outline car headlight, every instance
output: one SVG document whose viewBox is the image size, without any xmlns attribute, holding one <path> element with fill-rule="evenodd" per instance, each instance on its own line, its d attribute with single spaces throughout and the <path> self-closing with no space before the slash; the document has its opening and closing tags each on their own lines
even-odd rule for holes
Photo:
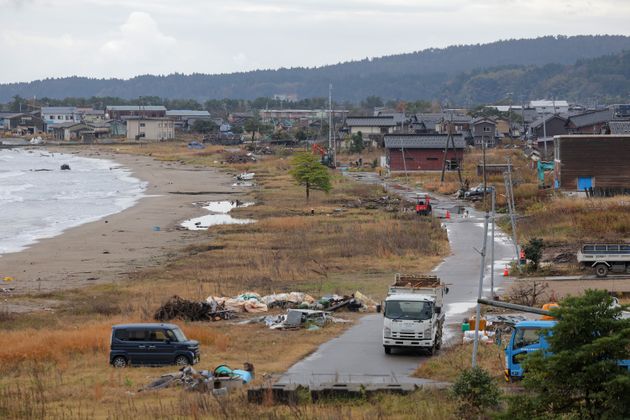
<svg viewBox="0 0 630 420">
<path fill-rule="evenodd" d="M 423 333 L 423 337 L 427 338 L 431 336 L 431 328 L 426 328 L 428 329 L 425 329 Z"/>
<path fill-rule="evenodd" d="M 385 336 L 391 336 L 391 328 L 387 327 L 386 328 L 385 326 L 384 331 Z"/>
</svg>

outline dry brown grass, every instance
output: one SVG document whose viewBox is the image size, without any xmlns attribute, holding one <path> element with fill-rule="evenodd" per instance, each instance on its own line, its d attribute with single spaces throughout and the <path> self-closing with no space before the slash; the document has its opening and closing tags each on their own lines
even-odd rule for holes
<svg viewBox="0 0 630 420">
<path fill-rule="evenodd" d="M 557 198 L 549 202 L 531 207 L 526 217 L 519 221 L 518 229 L 523 238 L 540 237 L 549 242 L 564 243 L 577 243 L 591 241 L 617 241 L 626 239 L 630 232 L 630 199 L 623 197 L 597 198 L 593 199 L 575 198 Z"/>
<path fill-rule="evenodd" d="M 463 370 L 472 368 L 472 350 L 473 346 L 470 342 L 469 344 L 459 344 L 444 350 L 438 355 L 431 358 L 424 362 L 416 371 L 414 376 L 419 377 L 442 381 L 454 382 Z M 498 345 L 480 343 L 477 359 L 478 365 L 489 372 L 494 377 L 498 380 L 504 381 L 503 370 L 505 365 L 503 352 Z"/>
<path fill-rule="evenodd" d="M 333 179 L 334 190 L 331 194 L 315 193 L 307 204 L 302 188 L 295 186 L 287 173 L 291 151 L 285 149 L 251 164 L 229 165 L 220 162 L 230 148 L 209 147 L 201 151 L 190 151 L 181 143 L 145 146 L 115 146 L 120 153 L 142 153 L 159 159 L 203 166 L 218 166 L 235 173 L 245 170 L 255 171 L 259 187 L 251 193 L 256 206 L 234 210 L 236 216 L 257 219 L 257 223 L 250 225 L 219 226 L 199 235 L 199 243 L 183 249 L 185 255 L 166 265 L 136 273 L 126 282 L 25 298 L 61 301 L 63 306 L 53 313 L 22 315 L 0 326 L 0 417 L 12 418 L 49 417 L 168 418 L 203 417 L 338 418 L 373 416 L 368 404 L 342 406 L 306 405 L 291 409 L 284 407 L 254 407 L 244 404 L 242 395 L 231 396 L 233 403 L 219 404 L 212 397 L 166 390 L 155 393 L 135 393 L 140 386 L 174 367 L 114 370 L 107 365 L 110 325 L 125 322 L 148 322 L 161 303 L 174 294 L 191 299 L 204 299 L 210 295 L 231 295 L 249 290 L 265 293 L 300 290 L 316 295 L 328 293 L 351 293 L 358 289 L 379 299 L 384 293 L 395 271 L 429 271 L 448 250 L 446 236 L 437 223 L 420 218 L 356 206 L 343 207 L 345 203 L 384 195 L 379 187 L 360 185 L 338 176 Z M 348 325 L 333 325 L 317 331 L 272 331 L 262 325 L 234 325 L 228 322 L 190 323 L 176 321 L 190 338 L 200 340 L 202 360 L 198 368 L 211 369 L 224 362 L 236 368 L 246 361 L 254 363 L 258 374 L 282 372 L 326 341 L 342 332 Z M 453 413 L 448 405 L 433 402 L 443 397 L 419 393 L 412 397 L 386 397 L 377 401 L 375 408 L 395 418 L 418 418 L 418 407 L 438 418 L 448 418 Z"/>
</svg>

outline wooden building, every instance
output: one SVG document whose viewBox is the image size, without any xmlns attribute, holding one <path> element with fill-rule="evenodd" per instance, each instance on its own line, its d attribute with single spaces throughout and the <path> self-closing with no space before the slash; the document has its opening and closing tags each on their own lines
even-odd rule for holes
<svg viewBox="0 0 630 420">
<path fill-rule="evenodd" d="M 612 109 L 608 109 L 589 111 L 580 114 L 576 114 L 569 117 L 566 123 L 568 134 L 605 134 L 608 122 L 613 118 Z"/>
<path fill-rule="evenodd" d="M 424 171 L 441 170 L 444 158 L 444 151 L 446 147 L 448 136 L 447 134 L 389 134 L 384 136 L 384 142 L 388 164 L 391 171 Z M 465 146 L 465 140 L 462 134 L 453 134 L 454 150 L 451 143 L 446 157 L 449 168 L 453 169 L 460 165 L 463 158 Z"/>
<path fill-rule="evenodd" d="M 556 188 L 572 191 L 594 191 L 596 195 L 607 195 L 630 192 L 630 135 L 562 135 L 554 137 L 554 161 L 555 165 L 554 174 Z"/>
</svg>

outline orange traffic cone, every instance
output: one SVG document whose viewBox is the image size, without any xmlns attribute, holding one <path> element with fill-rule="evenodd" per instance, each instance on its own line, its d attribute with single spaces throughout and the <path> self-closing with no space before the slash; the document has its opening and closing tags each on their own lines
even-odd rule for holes
<svg viewBox="0 0 630 420">
<path fill-rule="evenodd" d="M 447 210 L 446 213 L 446 217 L 444 217 L 448 220 L 452 219 L 451 218 L 450 211 Z"/>
<path fill-rule="evenodd" d="M 509 276 L 509 272 L 508 267 L 506 264 L 504 271 L 503 272 L 503 276 L 505 277 Z"/>
</svg>

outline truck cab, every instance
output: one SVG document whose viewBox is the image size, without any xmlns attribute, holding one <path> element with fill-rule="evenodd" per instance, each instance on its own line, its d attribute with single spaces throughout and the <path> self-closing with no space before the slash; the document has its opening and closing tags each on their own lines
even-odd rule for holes
<svg viewBox="0 0 630 420">
<path fill-rule="evenodd" d="M 545 356 L 551 355 L 548 339 L 552 334 L 552 330 L 557 321 L 551 321 L 533 320 L 520 322 L 515 325 L 509 341 L 505 349 L 505 362 L 506 364 L 505 377 L 508 382 L 522 379 L 524 375 L 522 363 L 530 353 L 538 351 L 543 351 Z M 621 367 L 630 371 L 630 360 L 620 360 L 616 363 Z"/>
<path fill-rule="evenodd" d="M 425 276 L 403 275 L 397 274 L 394 283 L 390 286 L 387 297 L 384 302 L 383 343 L 385 354 L 391 354 L 393 348 L 403 348 L 425 350 L 433 355 L 442 345 L 442 332 L 445 316 L 442 310 L 444 294 L 448 291 L 436 276 Z"/>
<path fill-rule="evenodd" d="M 551 329 L 555 326 L 556 321 L 523 321 L 516 324 L 509 341 L 505 349 L 505 357 L 506 365 L 505 376 L 507 381 L 512 381 L 522 379 L 523 375 L 523 370 L 522 363 L 530 353 L 540 350 L 547 351 L 549 347 L 547 339 L 551 333 Z"/>
</svg>

